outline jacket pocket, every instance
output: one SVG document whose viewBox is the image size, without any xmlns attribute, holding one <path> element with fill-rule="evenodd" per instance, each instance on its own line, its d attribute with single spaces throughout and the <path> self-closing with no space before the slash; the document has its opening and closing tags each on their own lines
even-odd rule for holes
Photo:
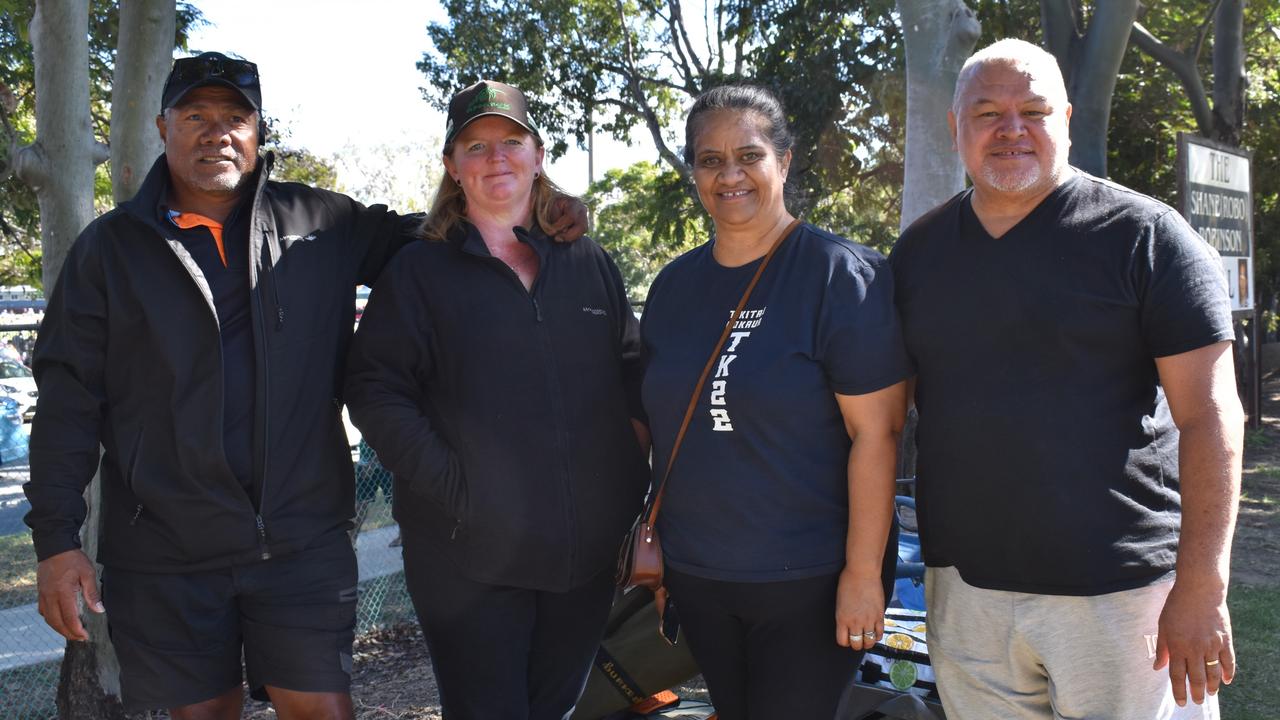
<svg viewBox="0 0 1280 720">
<path fill-rule="evenodd" d="M 438 474 L 434 478 L 420 477 L 414 479 L 410 486 L 415 493 L 440 506 L 455 522 L 455 526 L 450 532 L 454 536 L 468 524 L 469 494 L 464 472 L 457 453 L 450 450 Z"/>
</svg>

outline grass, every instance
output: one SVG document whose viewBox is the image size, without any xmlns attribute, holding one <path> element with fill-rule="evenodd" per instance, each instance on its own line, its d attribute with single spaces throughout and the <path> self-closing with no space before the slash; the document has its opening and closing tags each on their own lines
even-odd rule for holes
<svg viewBox="0 0 1280 720">
<path fill-rule="evenodd" d="M 36 602 L 36 563 L 30 533 L 23 532 L 12 535 L 0 536 L 0 609 Z"/>
<path fill-rule="evenodd" d="M 1269 435 L 1269 430 L 1265 428 L 1259 428 L 1257 429 L 1250 429 L 1246 430 L 1245 439 L 1245 445 L 1247 449 L 1253 449 L 1269 447 L 1273 444 L 1274 440 Z"/>
<path fill-rule="evenodd" d="M 1272 587 L 1256 587 L 1236 586 L 1230 591 L 1229 604 L 1233 627 L 1233 634 L 1239 669 L 1233 684 L 1222 691 L 1219 698 L 1223 717 L 1232 720 L 1275 720 L 1280 704 L 1280 684 L 1276 680 L 1280 667 L 1280 589 Z"/>
</svg>

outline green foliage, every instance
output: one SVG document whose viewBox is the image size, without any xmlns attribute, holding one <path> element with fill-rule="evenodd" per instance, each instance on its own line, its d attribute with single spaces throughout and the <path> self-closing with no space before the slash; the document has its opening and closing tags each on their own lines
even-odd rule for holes
<svg viewBox="0 0 1280 720">
<path fill-rule="evenodd" d="M 650 162 L 641 162 L 624 169 L 609 170 L 603 179 L 592 184 L 585 200 L 596 214 L 594 238 L 607 250 L 618 266 L 632 301 L 643 301 L 657 272 L 674 257 L 706 241 L 709 236 L 709 224 L 689 186 L 675 171 Z"/>
<path fill-rule="evenodd" d="M 332 162 L 314 155 L 304 148 L 274 147 L 275 161 L 271 176 L 275 180 L 300 183 L 334 191 L 338 188 L 337 172 Z"/>
<path fill-rule="evenodd" d="M 271 129 L 268 140 L 262 149 L 275 153 L 275 159 L 271 174 L 272 179 L 281 181 L 302 183 L 334 191 L 338 191 L 337 171 L 332 161 L 315 155 L 304 148 L 296 147 L 292 141 L 293 129 L 268 118 L 268 123 Z"/>
<path fill-rule="evenodd" d="M 581 146 L 591 128 L 623 140 L 634 133 L 648 135 L 675 176 L 688 177 L 679 153 L 683 138 L 683 110 L 701 90 L 723 83 L 745 81 L 772 87 L 786 105 L 797 141 L 789 179 L 793 192 L 792 211 L 841 222 L 829 227 L 838 232 L 859 232 L 888 220 L 887 227 L 896 227 L 905 111 L 901 40 L 892 0 L 866 0 L 855 5 L 839 0 L 711 0 L 701 9 L 693 3 L 655 3 L 650 0 L 531 0 L 446 0 L 449 23 L 432 25 L 428 31 L 434 47 L 418 65 L 428 78 L 429 98 L 443 108 L 452 92 L 483 77 L 518 85 L 529 96 L 531 113 L 557 156 L 571 141 Z M 648 228 L 662 245 L 681 246 L 682 237 L 666 233 L 680 225 L 668 223 Z M 663 193 L 639 187 L 651 203 L 665 203 Z M 692 17 L 673 17 L 675 7 L 686 7 Z"/>
</svg>

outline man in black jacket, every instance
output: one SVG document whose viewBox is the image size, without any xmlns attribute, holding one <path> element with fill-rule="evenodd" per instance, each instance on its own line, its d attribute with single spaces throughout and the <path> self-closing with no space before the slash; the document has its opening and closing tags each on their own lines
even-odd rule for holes
<svg viewBox="0 0 1280 720">
<path fill-rule="evenodd" d="M 173 718 L 235 718 L 242 712 L 241 657 L 255 696 L 273 701 L 280 718 L 351 718 L 349 688 L 357 586 L 356 559 L 347 535 L 354 506 L 352 467 L 340 417 L 342 366 L 353 325 L 355 285 L 372 283 L 389 258 L 416 235 L 418 221 L 314 187 L 268 180 L 272 157 L 258 154 L 265 130 L 256 65 L 212 52 L 176 61 L 165 86 L 157 126 L 166 146 L 136 197 L 88 225 L 73 247 L 52 294 L 32 363 L 43 394 L 31 441 L 32 480 L 25 486 L 38 567 L 39 607 L 48 624 L 71 641 L 89 638 L 77 614 L 77 591 L 95 613 L 109 607 L 112 639 L 121 661 L 123 699 L 130 710 L 169 708 Z M 81 494 L 97 468 L 102 477 L 102 599 L 77 535 L 87 513 Z M 579 236 L 584 214 L 577 207 L 563 221 Z"/>
</svg>

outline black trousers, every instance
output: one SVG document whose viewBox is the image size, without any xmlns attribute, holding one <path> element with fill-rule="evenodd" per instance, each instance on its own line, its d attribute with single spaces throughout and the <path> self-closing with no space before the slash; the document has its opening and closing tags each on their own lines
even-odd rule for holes
<svg viewBox="0 0 1280 720">
<path fill-rule="evenodd" d="M 483 584 L 465 578 L 434 540 L 402 528 L 405 578 L 432 660 L 445 720 L 568 720 L 584 688 L 615 595 L 612 572 L 605 572 L 581 586 L 562 593 Z"/>
<path fill-rule="evenodd" d="M 720 720 L 831 720 L 853 682 L 864 653 L 835 644 L 835 602 L 838 574 L 786 582 L 740 583 L 710 580 L 681 573 L 667 566 L 663 580 L 676 606 L 689 647 L 703 674 Z M 890 595 L 893 574 L 891 563 L 885 570 L 886 602 Z"/>
</svg>

